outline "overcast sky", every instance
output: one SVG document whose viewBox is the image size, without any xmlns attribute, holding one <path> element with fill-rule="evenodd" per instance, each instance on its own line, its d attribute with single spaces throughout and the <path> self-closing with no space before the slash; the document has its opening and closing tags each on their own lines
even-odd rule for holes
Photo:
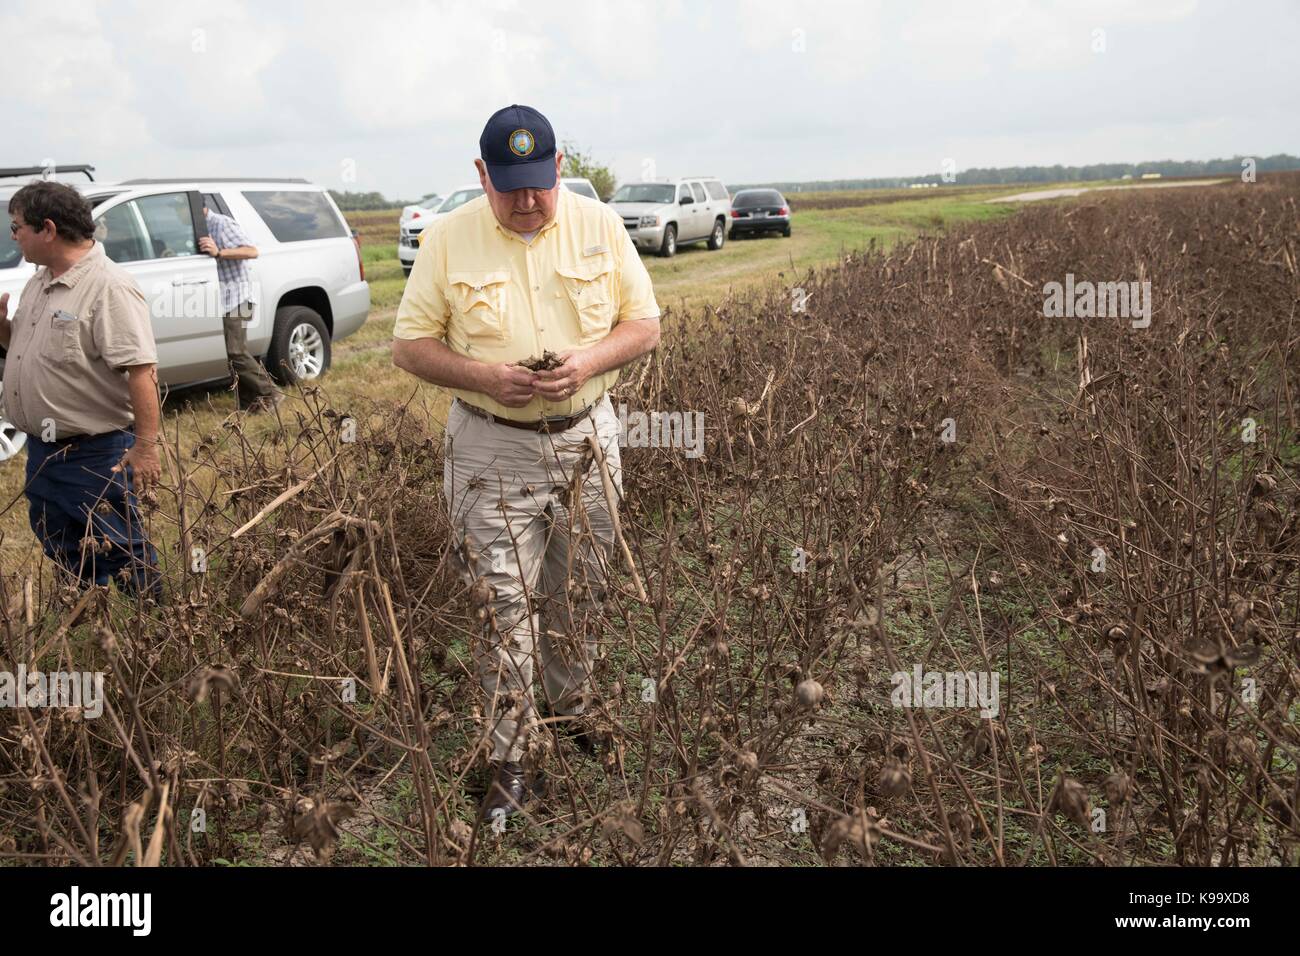
<svg viewBox="0 0 1300 956">
<path fill-rule="evenodd" d="M 87 0 L 4 0 L 0 32 L 6 39 L 0 112 L 0 166 L 92 162 L 104 180 L 149 176 L 304 176 L 329 186 L 410 198 L 472 181 L 478 137 L 491 111 L 517 101 L 546 113 L 560 138 L 573 140 L 613 167 L 620 181 L 678 174 L 716 175 L 731 183 L 939 173 L 945 157 L 968 167 L 1300 154 L 1300 3 L 1295 0 L 1169 0 L 880 2 L 876 0 L 772 0 L 530 3 L 331 2 L 91 2 Z"/>
</svg>

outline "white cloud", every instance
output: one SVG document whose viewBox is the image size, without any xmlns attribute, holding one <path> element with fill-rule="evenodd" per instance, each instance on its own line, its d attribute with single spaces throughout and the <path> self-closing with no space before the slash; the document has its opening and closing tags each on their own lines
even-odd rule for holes
<svg viewBox="0 0 1300 956">
<path fill-rule="evenodd" d="M 96 4 L 82 0 L 62 5 L 34 4 L 28 9 L 11 9 L 0 15 L 0 35 L 10 39 L 5 48 L 5 80 L 0 86 L 0 114 L 3 118 L 3 165 L 31 165 L 54 159 L 56 163 L 88 162 L 120 137 L 143 136 L 143 119 L 128 105 L 135 87 L 129 68 L 118 61 Z"/>
<path fill-rule="evenodd" d="M 709 171 L 731 182 L 927 172 L 952 155 L 961 167 L 1300 151 L 1294 117 L 1300 109 L 1292 64 L 1300 32 L 1300 9 L 1285 0 L 1257 0 L 1247 12 L 1227 0 L 1002 0 L 935 0 L 904 5 L 872 0 L 747 0 L 702 4 L 578 0 L 559 7 L 500 0 L 488 3 L 335 0 L 272 6 L 238 0 L 201 4 L 10 0 L 0 18 L 0 35 L 11 37 L 0 104 L 5 140 L 3 164 L 91 161 L 113 178 L 143 175 L 302 175 L 331 185 L 408 197 L 470 180 L 478 136 L 489 113 L 514 101 L 546 111 L 558 131 L 632 179 L 651 158 L 658 174 Z M 1092 52 L 1092 30 L 1106 30 L 1106 53 Z M 343 182 L 345 159 L 357 170 L 355 182 Z"/>
</svg>

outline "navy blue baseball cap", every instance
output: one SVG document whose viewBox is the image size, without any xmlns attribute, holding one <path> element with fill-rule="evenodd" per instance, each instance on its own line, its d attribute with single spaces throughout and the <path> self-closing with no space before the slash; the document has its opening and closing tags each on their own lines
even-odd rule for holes
<svg viewBox="0 0 1300 956">
<path fill-rule="evenodd" d="M 556 185 L 557 175 L 555 163 L 556 145 L 553 130 L 548 120 L 539 112 L 528 106 L 513 104 L 494 113 L 489 119 L 480 138 L 480 155 L 485 164 L 493 187 L 500 193 L 523 188 L 550 189 Z"/>
</svg>

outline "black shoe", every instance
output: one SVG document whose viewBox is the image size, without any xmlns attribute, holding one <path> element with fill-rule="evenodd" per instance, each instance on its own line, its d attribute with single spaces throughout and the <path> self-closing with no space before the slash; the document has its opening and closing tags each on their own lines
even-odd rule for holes
<svg viewBox="0 0 1300 956">
<path fill-rule="evenodd" d="M 555 713 L 548 706 L 546 709 L 548 717 L 562 718 L 554 723 L 559 733 L 563 735 L 573 743 L 588 757 L 596 757 L 598 748 L 596 736 L 588 727 L 583 715 L 563 715 Z"/>
<path fill-rule="evenodd" d="M 483 802 L 482 809 L 484 818 L 491 822 L 497 817 L 507 817 L 519 812 L 528 801 L 531 795 L 526 780 L 526 774 L 522 765 L 512 761 L 506 761 L 495 766 L 486 796 Z"/>
<path fill-rule="evenodd" d="M 569 729 L 565 730 L 566 735 L 586 756 L 596 758 L 598 748 L 595 735 L 589 730 L 583 728 L 579 725 L 570 724 Z"/>
<path fill-rule="evenodd" d="M 282 392 L 276 391 L 271 394 L 259 397 L 247 403 L 241 403 L 241 409 L 249 414 L 256 415 L 272 411 L 278 407 L 284 400 L 285 396 Z"/>
</svg>

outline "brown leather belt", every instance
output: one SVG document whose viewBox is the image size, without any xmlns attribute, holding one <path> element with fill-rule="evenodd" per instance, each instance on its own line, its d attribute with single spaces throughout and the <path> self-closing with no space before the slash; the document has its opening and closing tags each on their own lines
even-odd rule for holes
<svg viewBox="0 0 1300 956">
<path fill-rule="evenodd" d="M 472 413 L 492 420 L 506 426 L 534 432 L 547 434 L 566 431 L 588 417 L 595 407 L 596 402 L 588 406 L 578 413 L 568 417 L 546 418 L 533 421 L 518 421 L 493 414 L 458 397 L 456 400 Z"/>
</svg>

